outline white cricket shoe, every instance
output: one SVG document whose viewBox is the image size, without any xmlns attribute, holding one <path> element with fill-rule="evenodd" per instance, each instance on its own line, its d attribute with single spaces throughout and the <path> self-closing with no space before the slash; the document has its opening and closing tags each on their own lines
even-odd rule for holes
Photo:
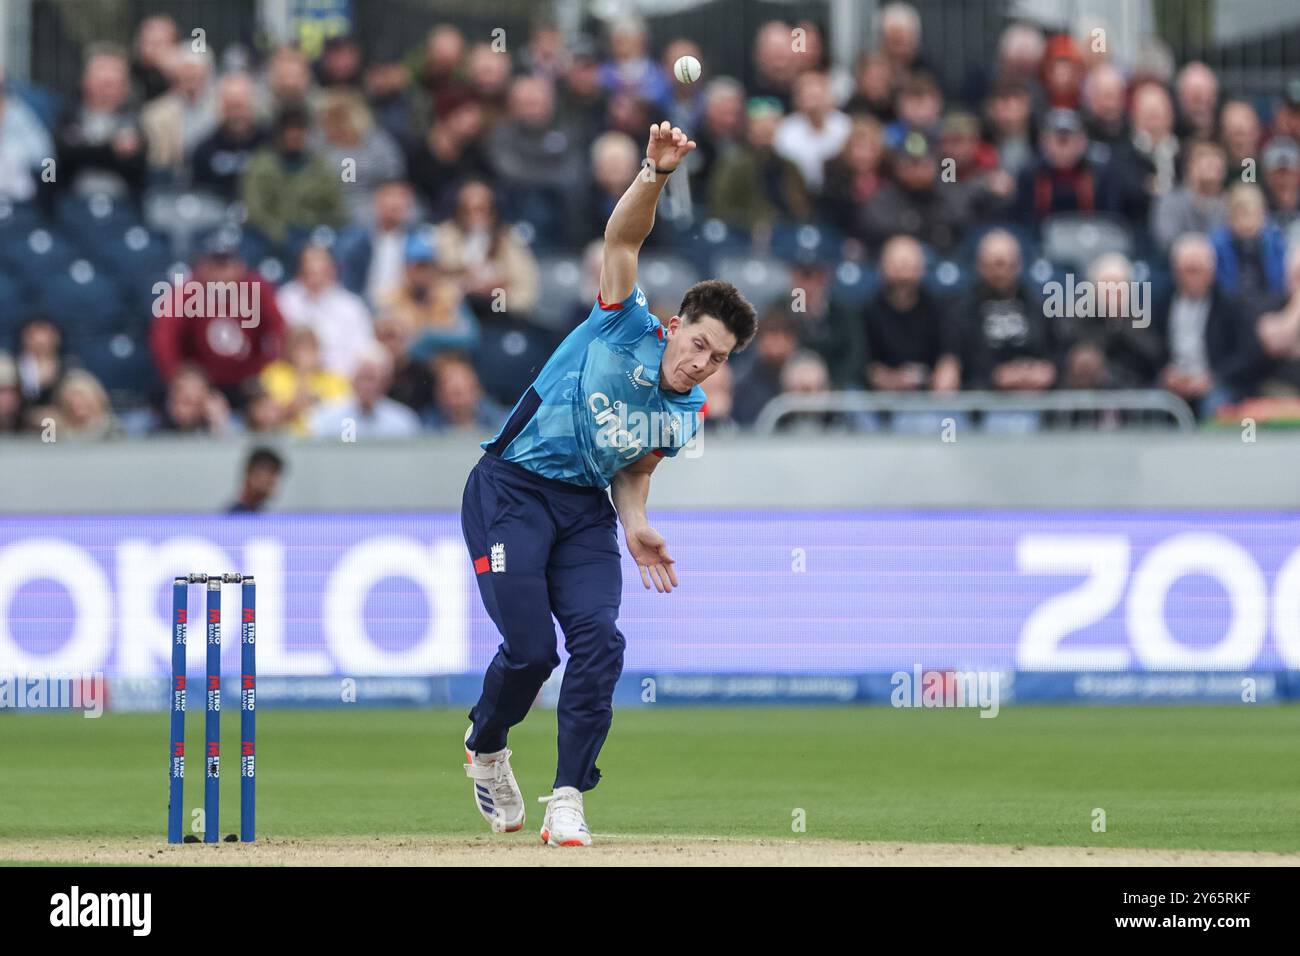
<svg viewBox="0 0 1300 956">
<path fill-rule="evenodd" d="M 551 846 L 589 846 L 592 842 L 590 833 L 585 822 L 582 793 L 575 788 L 563 787 L 554 790 L 551 795 L 540 797 L 539 802 L 546 803 L 547 807 L 541 830 L 541 837 L 544 843 Z"/>
<path fill-rule="evenodd" d="M 488 822 L 493 832 L 515 832 L 523 828 L 525 816 L 524 800 L 509 763 L 511 752 L 508 748 L 489 753 L 470 751 L 467 746 L 465 751 L 467 762 L 464 766 L 468 776 L 474 781 L 474 796 L 475 804 L 481 814 Z M 472 725 L 466 732 L 465 741 L 467 741 L 473 729 Z"/>
</svg>

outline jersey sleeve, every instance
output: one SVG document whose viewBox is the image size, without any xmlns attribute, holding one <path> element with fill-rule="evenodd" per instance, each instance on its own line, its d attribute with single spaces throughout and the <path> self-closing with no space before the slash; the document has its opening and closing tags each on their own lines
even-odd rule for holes
<svg viewBox="0 0 1300 956">
<path fill-rule="evenodd" d="M 635 344 L 644 335 L 659 326 L 659 320 L 650 313 L 644 291 L 637 285 L 622 302 L 606 303 L 599 296 L 587 321 L 591 324 L 597 337 L 616 344 Z"/>
</svg>

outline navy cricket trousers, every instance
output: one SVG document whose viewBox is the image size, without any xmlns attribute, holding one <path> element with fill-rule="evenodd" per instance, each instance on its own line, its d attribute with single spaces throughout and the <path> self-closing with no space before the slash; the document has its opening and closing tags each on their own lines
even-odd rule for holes
<svg viewBox="0 0 1300 956">
<path fill-rule="evenodd" d="M 466 747 L 488 753 L 505 747 L 509 729 L 524 719 L 543 683 L 559 663 L 552 615 L 561 624 L 569 657 L 558 701 L 558 760 L 555 786 L 591 790 L 601 777 L 594 763 L 611 726 L 613 690 L 622 670 L 625 639 L 616 626 L 622 583 L 615 510 L 606 492 L 545 478 L 491 454 L 485 454 L 470 474 L 462 500 L 462 526 L 485 608 L 504 638 L 485 675 L 481 697 L 469 714 L 474 727 Z"/>
</svg>

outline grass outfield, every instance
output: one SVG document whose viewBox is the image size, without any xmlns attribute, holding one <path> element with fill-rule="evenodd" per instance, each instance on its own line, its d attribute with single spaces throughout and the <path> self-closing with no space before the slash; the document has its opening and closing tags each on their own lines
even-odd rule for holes
<svg viewBox="0 0 1300 956">
<path fill-rule="evenodd" d="M 1300 707 L 1086 708 L 1006 707 L 996 719 L 980 719 L 974 711 L 900 711 L 884 708 L 668 708 L 619 711 L 600 763 L 607 778 L 586 800 L 592 830 L 633 838 L 698 837 L 789 840 L 794 809 L 806 811 L 806 839 L 1300 852 Z M 409 836 L 482 837 L 485 829 L 473 807 L 458 745 L 467 722 L 462 711 L 359 710 L 265 711 L 259 714 L 259 836 L 308 839 Z M 67 837 L 165 839 L 167 716 L 109 714 L 98 720 L 66 715 L 0 713 L 0 840 L 41 841 Z M 537 711 L 511 735 L 514 765 L 529 806 L 528 829 L 540 824 L 542 806 L 532 802 L 553 783 L 555 712 Z M 222 833 L 238 830 L 237 709 L 226 712 Z M 191 755 L 186 794 L 189 807 L 201 805 L 202 761 Z M 191 714 L 188 752 L 201 754 L 201 721 Z M 1092 832 L 1092 808 L 1106 810 L 1106 833 Z"/>
</svg>

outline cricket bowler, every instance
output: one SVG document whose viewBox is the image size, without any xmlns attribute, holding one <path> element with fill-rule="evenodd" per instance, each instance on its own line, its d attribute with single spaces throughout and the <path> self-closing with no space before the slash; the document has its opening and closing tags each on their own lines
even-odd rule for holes
<svg viewBox="0 0 1300 956">
<path fill-rule="evenodd" d="M 463 742 L 476 806 L 495 832 L 519 831 L 526 820 L 523 798 L 510 766 L 509 729 L 524 719 L 541 687 L 559 662 L 552 616 L 561 624 L 569 656 L 558 701 L 558 762 L 552 793 L 539 799 L 546 805 L 540 836 L 550 846 L 588 846 L 592 841 L 584 816 L 583 795 L 601 779 L 595 762 L 610 728 L 614 687 L 622 671 L 625 640 L 617 626 L 622 583 L 616 521 L 620 521 L 644 586 L 667 594 L 680 583 L 664 539 L 647 521 L 646 508 L 651 476 L 663 457 L 674 457 L 701 427 L 705 396 L 699 385 L 754 337 L 755 310 L 731 284 L 716 280 L 699 281 L 684 294 L 679 313 L 663 323 L 648 311 L 646 295 L 637 284 L 638 251 L 652 228 L 658 198 L 670 175 L 697 144 L 666 121 L 651 127 L 643 168 L 615 206 L 606 227 L 598 300 L 589 317 L 565 338 L 524 393 L 470 475 L 463 494 L 462 527 L 485 608 L 503 637 L 487 672 Z"/>
</svg>

